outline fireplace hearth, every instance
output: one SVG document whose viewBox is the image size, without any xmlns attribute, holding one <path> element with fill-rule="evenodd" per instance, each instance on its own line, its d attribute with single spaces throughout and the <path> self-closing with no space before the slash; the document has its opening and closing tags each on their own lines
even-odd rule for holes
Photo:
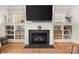
<svg viewBox="0 0 79 59">
<path fill-rule="evenodd" d="M 30 48 L 52 48 L 54 46 L 50 45 L 49 46 L 50 34 L 49 36 L 50 32 L 49 30 L 29 30 L 29 45 L 24 46 Z"/>
</svg>

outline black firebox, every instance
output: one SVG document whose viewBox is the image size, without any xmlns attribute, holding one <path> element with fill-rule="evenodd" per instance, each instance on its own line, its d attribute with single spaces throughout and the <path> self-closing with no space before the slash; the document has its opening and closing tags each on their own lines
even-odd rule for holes
<svg viewBox="0 0 79 59">
<path fill-rule="evenodd" d="M 48 45 L 49 43 L 49 30 L 30 30 L 29 33 L 29 43 L 30 45 L 35 44 L 44 44 Z"/>
<path fill-rule="evenodd" d="M 26 47 L 31 48 L 49 48 L 53 46 L 49 45 L 50 37 L 50 31 L 48 30 L 29 30 L 29 45 Z"/>
</svg>

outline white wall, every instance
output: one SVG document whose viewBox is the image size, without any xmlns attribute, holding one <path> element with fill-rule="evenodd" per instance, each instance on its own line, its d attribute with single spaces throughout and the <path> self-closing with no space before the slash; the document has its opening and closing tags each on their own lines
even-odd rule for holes
<svg viewBox="0 0 79 59">
<path fill-rule="evenodd" d="M 8 11 L 7 6 L 0 5 L 0 36 L 5 36 L 5 31 L 4 33 L 5 30 L 4 25 L 5 21 L 5 17 L 9 16 L 8 15 Z"/>
<path fill-rule="evenodd" d="M 13 20 L 13 16 L 16 15 L 23 15 L 25 18 L 24 6 L 25 5 L 9 5 L 8 8 L 8 17 L 9 15 L 7 22 L 8 23 L 9 22 L 10 23 L 14 23 L 12 22 Z"/>
<path fill-rule="evenodd" d="M 70 10 L 69 11 L 70 7 L 69 5 L 55 5 L 54 8 L 54 18 L 55 22 L 65 22 L 65 18 L 68 14 L 68 13 Z"/>
<path fill-rule="evenodd" d="M 73 37 L 72 35 L 73 39 L 73 42 L 78 43 L 79 43 L 79 5 L 77 6 L 78 5 L 74 6 L 73 5 L 71 12 L 70 13 L 72 17 L 73 29 Z"/>
</svg>

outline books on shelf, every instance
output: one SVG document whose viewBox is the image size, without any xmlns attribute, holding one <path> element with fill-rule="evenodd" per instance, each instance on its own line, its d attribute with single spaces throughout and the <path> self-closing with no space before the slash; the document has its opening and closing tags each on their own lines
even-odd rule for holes
<svg viewBox="0 0 79 59">
<path fill-rule="evenodd" d="M 24 27 L 22 26 L 16 26 L 15 35 L 15 39 L 24 39 Z"/>
<path fill-rule="evenodd" d="M 54 39 L 71 39 L 72 33 L 72 25 L 63 25 L 65 26 L 59 25 L 54 25 Z"/>
<path fill-rule="evenodd" d="M 12 25 L 6 25 L 5 28 L 6 32 L 5 33 L 7 38 L 10 39 L 14 39 L 14 26 Z"/>
</svg>

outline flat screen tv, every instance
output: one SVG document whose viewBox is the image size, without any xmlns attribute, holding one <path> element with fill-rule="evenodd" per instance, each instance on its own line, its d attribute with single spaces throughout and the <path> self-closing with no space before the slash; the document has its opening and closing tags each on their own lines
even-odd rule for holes
<svg viewBox="0 0 79 59">
<path fill-rule="evenodd" d="M 53 20 L 52 19 L 52 10 L 53 6 L 51 5 L 26 5 L 26 19 L 29 21 L 33 21 L 31 20 L 39 21 L 37 20 L 42 21 L 48 20 L 47 21 Z"/>
</svg>

